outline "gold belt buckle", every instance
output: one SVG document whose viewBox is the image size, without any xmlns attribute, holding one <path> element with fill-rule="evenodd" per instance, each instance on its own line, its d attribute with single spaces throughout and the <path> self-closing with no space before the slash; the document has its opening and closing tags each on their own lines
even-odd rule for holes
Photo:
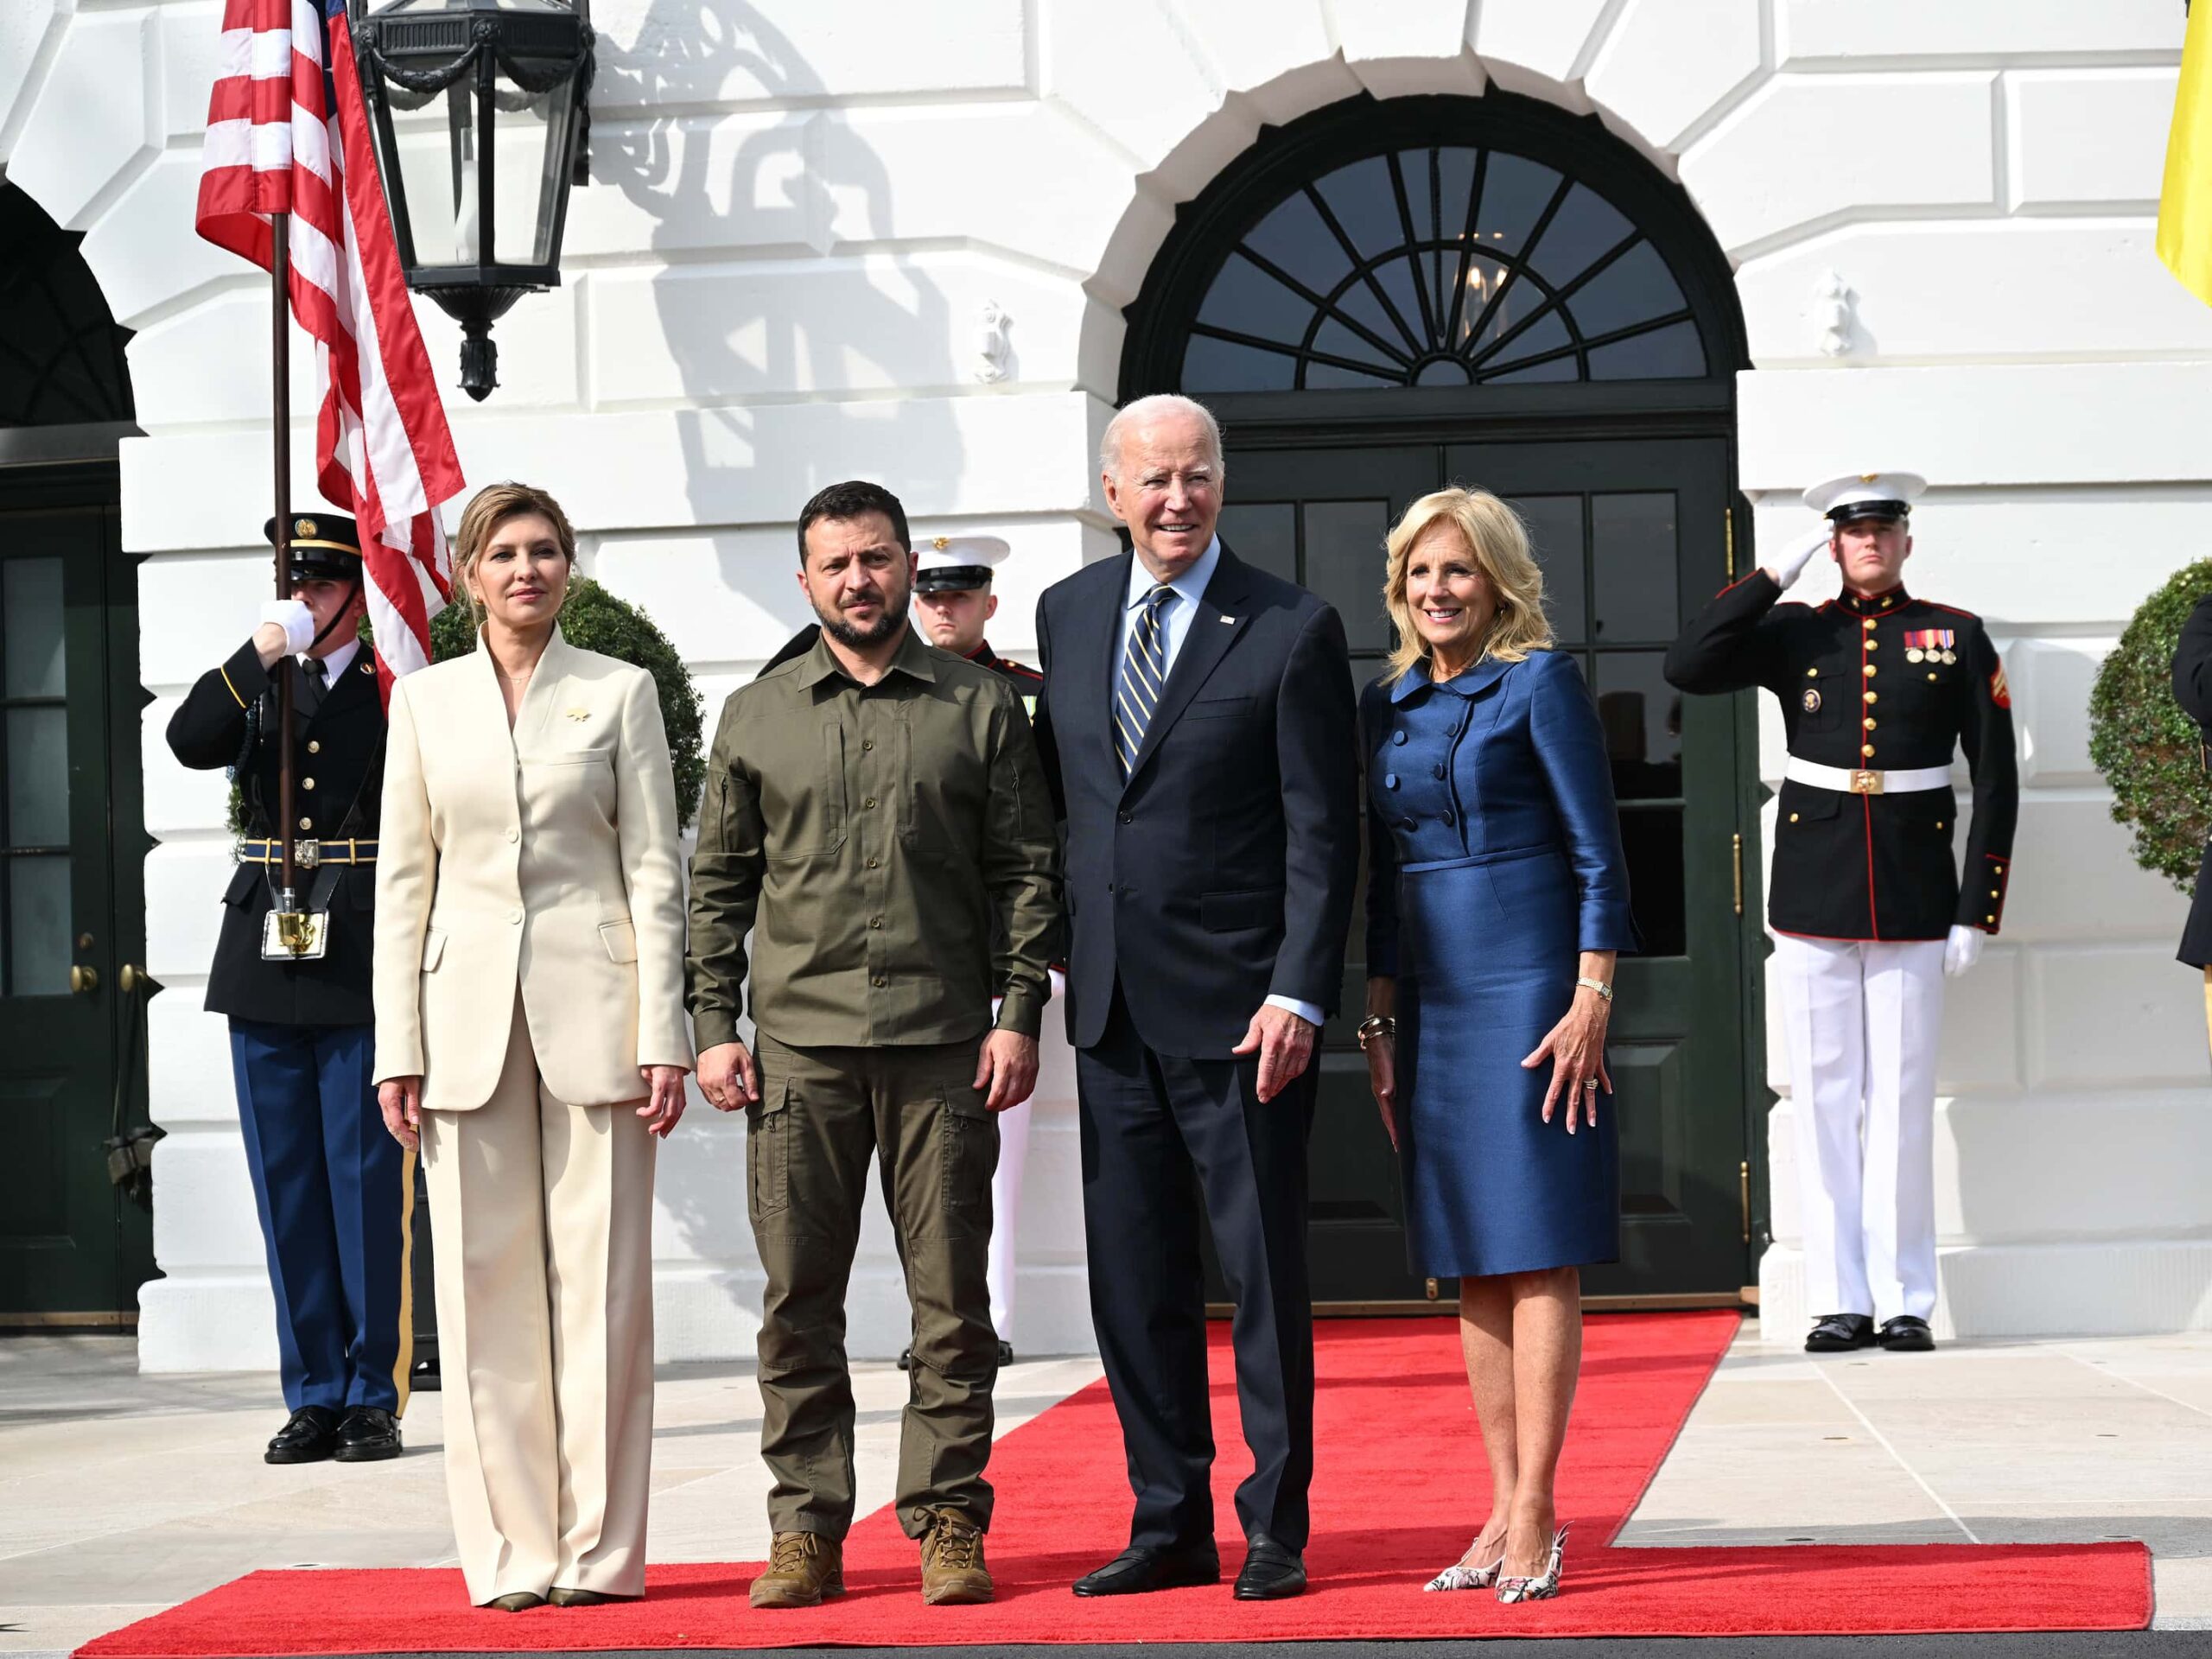
<svg viewBox="0 0 2212 1659">
<path fill-rule="evenodd" d="M 303 838 L 295 842 L 294 858 L 296 868 L 310 869 L 316 868 L 321 861 L 320 842 L 315 839 Z"/>
<path fill-rule="evenodd" d="M 1853 770 L 1850 774 L 1850 792 L 1864 795 L 1882 795 L 1885 791 L 1885 773 L 1878 770 Z"/>
</svg>

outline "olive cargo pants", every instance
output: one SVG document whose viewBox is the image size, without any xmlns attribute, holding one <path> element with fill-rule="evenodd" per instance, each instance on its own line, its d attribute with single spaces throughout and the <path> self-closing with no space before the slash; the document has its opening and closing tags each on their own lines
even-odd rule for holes
<svg viewBox="0 0 2212 1659">
<path fill-rule="evenodd" d="M 942 1046 L 796 1048 L 760 1033 L 757 1046 L 762 1099 L 747 1109 L 748 1210 L 766 1281 L 758 1348 L 764 1459 L 774 1480 L 767 1504 L 772 1529 L 845 1535 L 853 1516 L 855 1408 L 845 1348 L 847 1294 L 872 1153 L 876 1154 L 912 1310 L 912 1364 L 903 1423 L 895 1509 L 907 1535 L 920 1536 L 928 1509 L 953 1508 L 988 1529 L 994 1496 L 983 1476 L 992 1441 L 997 1345 L 989 1313 L 987 1267 L 998 1128 L 973 1084 L 982 1038 Z"/>
</svg>

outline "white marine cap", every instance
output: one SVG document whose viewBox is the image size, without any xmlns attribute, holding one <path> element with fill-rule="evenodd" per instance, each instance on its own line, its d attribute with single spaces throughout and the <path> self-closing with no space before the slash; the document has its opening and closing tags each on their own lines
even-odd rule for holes
<svg viewBox="0 0 2212 1659">
<path fill-rule="evenodd" d="M 1917 474 L 1905 472 L 1869 473 L 1849 474 L 1806 489 L 1802 497 L 1806 505 L 1840 525 L 1864 517 L 1900 521 L 1909 518 L 1911 503 L 1927 488 L 1927 480 Z"/>
<path fill-rule="evenodd" d="M 919 592 L 976 589 L 989 585 L 994 567 L 1007 556 L 1011 547 L 1003 538 L 985 535 L 938 536 L 919 544 L 916 589 Z"/>
</svg>

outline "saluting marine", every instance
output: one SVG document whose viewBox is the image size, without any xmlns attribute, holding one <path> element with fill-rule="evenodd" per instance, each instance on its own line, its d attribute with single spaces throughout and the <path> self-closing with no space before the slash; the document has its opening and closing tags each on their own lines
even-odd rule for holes
<svg viewBox="0 0 2212 1659">
<path fill-rule="evenodd" d="M 1810 1306 L 1823 1310 L 1805 1344 L 1809 1351 L 1930 1349 L 1936 1284 L 1932 1116 L 1944 976 L 1965 973 L 2002 922 L 2018 804 L 2015 742 L 2004 668 L 1979 616 L 1910 596 L 1899 577 L 1912 549 L 1908 515 L 1925 480 L 1895 473 L 1854 474 L 1806 491 L 1803 500 L 1829 521 L 1816 537 L 1723 591 L 1687 629 L 1668 654 L 1665 677 L 1684 692 L 1723 693 L 1764 686 L 1780 699 L 1789 754 L 1778 804 L 1768 915 L 1788 1042 Z M 1843 592 L 1818 606 L 1777 603 L 1824 546 L 1841 569 Z M 1973 777 L 1963 880 L 1953 853 L 1959 817 L 1950 766 L 1961 747 Z"/>
<path fill-rule="evenodd" d="M 362 559 L 352 520 L 321 512 L 291 524 L 289 600 L 269 601 L 250 639 L 195 683 L 168 724 L 167 740 L 181 763 L 196 770 L 231 769 L 245 808 L 238 866 L 228 887 L 205 1006 L 228 1017 L 241 1129 L 276 1300 L 283 1389 L 291 1416 L 264 1453 L 270 1464 L 397 1458 L 409 1363 L 406 1241 L 414 1161 L 383 1128 L 372 1083 L 372 969 L 373 880 L 386 724 L 373 659 L 356 637 L 365 607 Z M 284 836 L 294 836 L 300 908 L 321 918 L 320 957 L 264 951 L 264 920 L 275 908 Z M 291 823 L 279 823 L 281 746 L 290 744 L 295 785 Z M 276 674 L 291 676 L 292 732 L 277 730 Z"/>
<path fill-rule="evenodd" d="M 999 601 L 991 589 L 994 569 L 1011 550 L 1000 537 L 940 535 L 918 548 L 914 610 L 916 627 L 933 645 L 996 672 L 1010 683 L 1033 719 L 1043 676 L 1038 671 L 995 653 L 983 636 L 987 623 L 996 614 Z M 1016 1295 L 1018 1222 L 1032 1102 L 1026 1098 L 999 1115 L 1000 1151 L 992 1188 L 992 1224 L 987 1273 L 992 1317 L 1002 1366 L 1014 1361 L 1011 1340 Z M 1065 969 L 1057 964 L 1050 970 L 1054 999 L 1065 995 Z"/>
</svg>

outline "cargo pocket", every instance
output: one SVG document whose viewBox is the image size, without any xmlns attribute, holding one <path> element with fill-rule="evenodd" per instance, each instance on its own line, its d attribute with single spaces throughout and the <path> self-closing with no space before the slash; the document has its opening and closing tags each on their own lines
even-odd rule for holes
<svg viewBox="0 0 2212 1659">
<path fill-rule="evenodd" d="M 991 1224 L 991 1187 L 999 1151 L 998 1124 L 984 1105 L 984 1093 L 956 1081 L 941 1089 L 939 1115 L 941 1196 L 948 1236 L 987 1236 Z"/>
<path fill-rule="evenodd" d="M 747 1130 L 748 1200 L 751 1218 L 756 1226 L 786 1214 L 790 1206 L 791 1112 L 797 1085 L 788 1077 L 760 1103 L 747 1108 Z"/>
</svg>

